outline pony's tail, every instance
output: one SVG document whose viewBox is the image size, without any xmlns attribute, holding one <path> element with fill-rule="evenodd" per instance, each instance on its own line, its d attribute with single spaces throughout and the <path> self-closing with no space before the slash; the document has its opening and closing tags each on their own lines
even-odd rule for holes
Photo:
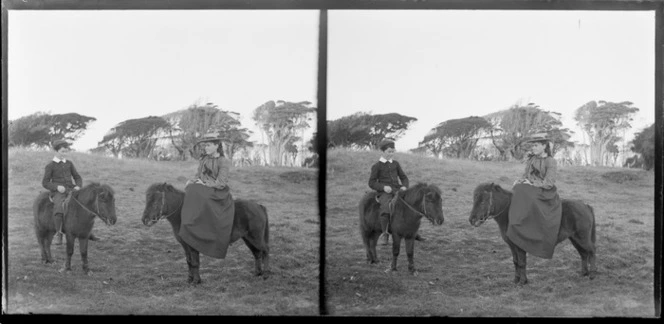
<svg viewBox="0 0 664 324">
<path fill-rule="evenodd" d="M 593 243 L 593 245 L 596 241 L 596 234 L 595 227 L 596 229 L 595 215 L 593 207 L 587 204 L 586 205 L 590 211 L 592 216 L 591 233 L 591 239 Z"/>
</svg>

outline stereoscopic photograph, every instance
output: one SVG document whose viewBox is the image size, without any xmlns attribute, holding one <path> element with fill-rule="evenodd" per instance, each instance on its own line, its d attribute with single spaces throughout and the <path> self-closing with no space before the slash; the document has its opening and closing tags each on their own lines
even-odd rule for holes
<svg viewBox="0 0 664 324">
<path fill-rule="evenodd" d="M 326 210 L 326 287 L 330 314 L 341 316 L 563 317 L 654 316 L 654 249 L 655 11 L 393 10 L 333 10 L 329 11 L 327 119 L 328 136 Z"/>
<path fill-rule="evenodd" d="M 661 287 L 656 279 L 661 262 L 656 250 L 661 166 L 661 88 L 662 5 L 649 1 L 500 1 L 242 1 L 43 1 L 3 0 L 3 185 L 3 315 L 92 315 L 281 317 L 365 317 L 540 318 L 656 318 L 661 316 Z"/>
<path fill-rule="evenodd" d="M 6 288 L 2 311 L 11 314 L 179 315 L 319 315 L 319 217 L 318 207 L 316 134 L 319 12 L 315 10 L 282 11 L 182 10 L 11 10 L 8 14 L 8 189 Z"/>
</svg>

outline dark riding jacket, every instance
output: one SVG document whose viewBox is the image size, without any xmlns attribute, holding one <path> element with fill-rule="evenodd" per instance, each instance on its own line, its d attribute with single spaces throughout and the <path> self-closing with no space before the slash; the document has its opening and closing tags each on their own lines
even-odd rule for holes
<svg viewBox="0 0 664 324">
<path fill-rule="evenodd" d="M 57 186 L 60 185 L 68 189 L 72 188 L 75 186 L 82 187 L 82 179 L 71 161 L 67 160 L 56 162 L 56 158 L 45 167 L 45 171 L 42 183 L 43 187 L 51 191 L 57 191 Z M 75 183 L 74 185 L 72 182 L 72 177 Z"/>
<path fill-rule="evenodd" d="M 385 186 L 390 186 L 394 190 L 398 190 L 401 186 L 408 187 L 409 183 L 408 178 L 402 169 L 399 163 L 395 160 L 388 161 L 388 160 L 381 159 L 381 161 L 376 162 L 371 169 L 371 174 L 368 183 L 369 187 L 379 192 L 383 192 Z"/>
</svg>

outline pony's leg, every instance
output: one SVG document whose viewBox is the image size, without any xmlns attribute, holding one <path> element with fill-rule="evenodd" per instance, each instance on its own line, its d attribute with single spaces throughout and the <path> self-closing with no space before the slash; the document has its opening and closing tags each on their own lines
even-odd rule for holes
<svg viewBox="0 0 664 324">
<path fill-rule="evenodd" d="M 515 274 L 514 281 L 515 285 L 516 284 L 520 282 L 520 277 L 519 264 L 518 260 L 519 260 L 517 251 L 518 247 L 514 244 L 507 237 L 503 232 L 502 238 L 508 245 L 512 254 Z"/>
<path fill-rule="evenodd" d="M 582 276 L 589 276 L 593 280 L 596 274 L 595 251 L 594 246 L 588 238 L 582 239 L 577 237 L 571 236 L 570 239 L 573 245 L 577 250 L 581 257 L 581 272 Z"/>
<path fill-rule="evenodd" d="M 51 263 L 55 261 L 53 257 L 52 258 L 51 247 L 52 240 L 53 238 L 55 233 L 51 232 L 48 232 L 43 240 L 46 256 L 46 263 Z"/>
<path fill-rule="evenodd" d="M 393 242 L 392 251 L 392 259 L 391 268 L 389 268 L 393 271 L 397 271 L 397 260 L 400 250 L 401 238 L 398 234 L 394 233 L 392 233 Z"/>
<path fill-rule="evenodd" d="M 189 283 L 193 283 L 194 281 L 194 275 L 192 267 L 192 251 L 193 249 L 177 236 L 176 237 L 177 239 L 183 248 L 185 253 L 186 260 L 188 267 L 188 277 L 187 282 Z"/>
<path fill-rule="evenodd" d="M 73 255 L 74 249 L 75 239 L 74 237 L 70 232 L 66 233 L 66 259 L 64 267 L 61 271 L 71 271 L 71 259 Z"/>
<path fill-rule="evenodd" d="M 415 239 L 413 238 L 406 238 L 405 240 L 405 244 L 408 262 L 408 268 L 412 275 L 417 275 L 417 272 L 414 265 L 414 243 Z"/>
<path fill-rule="evenodd" d="M 89 276 L 93 274 L 92 273 L 89 268 L 88 259 L 88 244 L 89 240 L 86 238 L 80 238 L 78 239 L 79 243 L 79 248 L 81 256 L 82 264 L 82 268 L 85 274 Z"/>
<path fill-rule="evenodd" d="M 246 238 L 247 237 L 242 237 L 243 240 L 245 244 L 251 251 L 254 257 L 255 261 L 255 266 L 254 275 L 259 276 L 263 273 L 261 264 L 262 254 L 263 254 L 261 250 L 254 246 L 251 241 Z"/>
<path fill-rule="evenodd" d="M 519 281 L 517 283 L 520 285 L 524 285 L 528 283 L 527 277 L 526 274 L 527 255 L 525 251 L 517 247 L 516 246 L 517 262 L 516 268 L 517 272 L 517 276 L 519 277 Z"/>
<path fill-rule="evenodd" d="M 201 279 L 199 273 L 200 262 L 199 259 L 199 252 L 196 250 L 192 248 L 191 251 L 191 258 L 192 262 L 191 267 L 193 275 L 193 284 L 199 284 L 201 283 Z"/>
<path fill-rule="evenodd" d="M 379 236 L 380 238 L 381 233 L 371 232 L 369 238 L 369 248 L 368 253 L 369 261 L 371 264 L 375 264 L 380 262 L 377 256 L 377 252 L 376 248 L 378 244 Z"/>
</svg>

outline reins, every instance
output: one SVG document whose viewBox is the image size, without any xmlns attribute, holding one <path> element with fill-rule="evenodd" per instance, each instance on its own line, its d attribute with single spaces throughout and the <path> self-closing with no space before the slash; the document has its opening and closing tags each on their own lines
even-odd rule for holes
<svg viewBox="0 0 664 324">
<path fill-rule="evenodd" d="M 80 205 L 84 210 L 97 217 L 101 219 L 104 223 L 108 224 L 108 221 L 99 214 L 99 209 L 100 211 L 98 200 L 98 195 L 95 196 L 95 200 L 97 212 L 96 213 L 92 211 L 86 207 L 71 194 L 71 199 L 72 199 Z"/>
<path fill-rule="evenodd" d="M 429 216 L 426 214 L 426 210 L 425 205 L 426 197 L 423 196 L 421 205 L 423 212 L 421 212 L 417 210 L 398 195 L 398 192 L 397 195 L 398 199 L 406 205 L 410 210 L 414 212 L 420 216 L 422 216 L 430 220 L 431 220 Z"/>
</svg>

